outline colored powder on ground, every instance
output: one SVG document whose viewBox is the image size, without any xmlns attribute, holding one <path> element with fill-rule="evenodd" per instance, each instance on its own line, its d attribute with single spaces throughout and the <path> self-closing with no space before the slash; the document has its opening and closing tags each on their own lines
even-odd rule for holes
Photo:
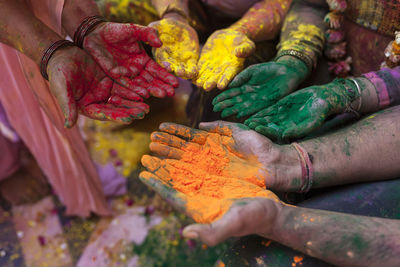
<svg viewBox="0 0 400 267">
<path fill-rule="evenodd" d="M 232 149 L 234 141 L 232 137 L 211 133 L 207 135 L 204 145 L 200 145 L 192 143 L 183 148 L 184 152 L 181 160 L 167 162 L 174 167 L 169 170 L 171 180 L 166 182 L 171 184 L 173 188 L 185 195 L 186 206 L 188 213 L 192 216 L 194 220 L 200 223 L 209 223 L 218 219 L 225 214 L 236 199 L 254 197 L 270 197 L 274 194 L 266 190 L 264 180 L 260 174 L 261 165 L 256 158 L 252 159 L 247 158 Z"/>
<path fill-rule="evenodd" d="M 292 263 L 292 267 L 294 267 L 298 265 L 296 264 L 302 265 L 302 263 L 303 257 L 301 256 L 294 256 L 294 262 Z"/>
</svg>

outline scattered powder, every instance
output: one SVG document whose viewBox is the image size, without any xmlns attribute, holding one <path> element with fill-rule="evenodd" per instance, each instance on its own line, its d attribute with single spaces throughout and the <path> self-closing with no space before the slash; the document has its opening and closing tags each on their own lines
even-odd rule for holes
<svg viewBox="0 0 400 267">
<path fill-rule="evenodd" d="M 292 267 L 294 267 L 298 265 L 296 264 L 302 265 L 303 257 L 301 256 L 294 256 L 294 262 L 292 263 Z"/>
</svg>

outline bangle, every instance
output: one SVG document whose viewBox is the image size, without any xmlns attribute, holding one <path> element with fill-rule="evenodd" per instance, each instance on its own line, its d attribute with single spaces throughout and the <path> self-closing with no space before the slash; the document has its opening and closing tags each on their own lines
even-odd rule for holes
<svg viewBox="0 0 400 267">
<path fill-rule="evenodd" d="M 74 39 L 73 37 L 74 42 L 79 48 L 83 48 L 83 43 L 85 36 L 93 30 L 97 25 L 106 21 L 103 17 L 99 16 L 95 15 L 97 16 L 90 16 L 84 19 L 78 27 L 74 34 Z"/>
<path fill-rule="evenodd" d="M 316 64 L 312 58 L 307 55 L 296 50 L 290 49 L 288 50 L 283 50 L 279 51 L 277 55 L 274 60 L 277 61 L 279 58 L 287 55 L 295 57 L 298 59 L 299 59 L 304 62 L 310 71 L 312 71 L 315 67 Z"/>
<path fill-rule="evenodd" d="M 361 89 L 358 83 L 355 79 L 351 78 L 348 79 L 353 82 L 356 86 L 357 90 L 359 94 L 359 101 L 358 106 L 356 111 L 359 112 L 361 108 L 362 104 Z"/>
<path fill-rule="evenodd" d="M 308 192 L 311 188 L 313 183 L 313 168 L 311 160 L 309 155 L 304 148 L 301 147 L 298 143 L 294 142 L 293 141 L 292 145 L 296 150 L 298 153 L 300 160 L 302 172 L 302 183 L 300 188 L 299 193 L 304 193 Z"/>
<path fill-rule="evenodd" d="M 40 66 L 40 71 L 43 77 L 47 80 L 50 78 L 48 78 L 47 67 L 48 63 L 54 53 L 59 49 L 66 46 L 72 46 L 76 45 L 72 42 L 67 40 L 61 40 L 57 41 L 48 47 L 45 51 L 41 59 Z"/>
</svg>

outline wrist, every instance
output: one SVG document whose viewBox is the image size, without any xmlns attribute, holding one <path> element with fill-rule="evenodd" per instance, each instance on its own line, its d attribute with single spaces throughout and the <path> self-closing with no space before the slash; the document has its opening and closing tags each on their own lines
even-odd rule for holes
<svg viewBox="0 0 400 267">
<path fill-rule="evenodd" d="M 302 181 L 302 172 L 300 160 L 297 152 L 295 148 L 291 145 L 280 145 L 279 148 L 278 162 L 272 165 L 275 165 L 275 169 L 272 171 L 270 179 L 266 179 L 266 188 L 281 192 L 292 192 L 299 191 L 301 187 Z M 268 163 L 269 167 L 272 163 Z"/>
<path fill-rule="evenodd" d="M 294 70 L 294 72 L 298 85 L 304 81 L 310 73 L 310 70 L 306 63 L 300 59 L 296 57 L 289 55 L 284 55 L 275 60 L 275 62 L 282 64 Z"/>
<path fill-rule="evenodd" d="M 262 223 L 258 224 L 261 225 L 261 229 L 258 230 L 256 234 L 266 238 L 272 239 L 274 238 L 276 229 L 278 228 L 287 205 L 281 201 L 277 201 L 270 199 L 265 198 L 265 199 L 259 198 L 262 202 L 262 204 L 268 212 L 263 213 L 263 216 Z"/>
<path fill-rule="evenodd" d="M 71 38 L 75 35 L 74 34 L 84 19 L 90 16 L 100 16 L 100 12 L 97 6 L 94 1 L 78 1 L 66 0 L 64 6 L 62 16 L 62 25 L 63 27 Z"/>
</svg>

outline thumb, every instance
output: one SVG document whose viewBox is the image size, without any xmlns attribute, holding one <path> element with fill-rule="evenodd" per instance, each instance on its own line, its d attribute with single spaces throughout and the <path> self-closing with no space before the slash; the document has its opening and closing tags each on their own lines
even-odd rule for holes
<svg viewBox="0 0 400 267">
<path fill-rule="evenodd" d="M 238 46 L 235 48 L 234 52 L 235 56 L 242 58 L 244 58 L 248 57 L 252 54 L 254 53 L 256 47 L 254 42 L 249 39 L 246 37 L 244 41 Z"/>
<path fill-rule="evenodd" d="M 186 227 L 183 231 L 183 237 L 191 239 L 198 239 L 209 246 L 214 246 L 222 242 L 230 237 L 229 232 L 229 228 L 222 227 L 217 224 L 193 224 Z"/>
<path fill-rule="evenodd" d="M 232 130 L 235 125 L 235 123 L 228 122 L 222 121 L 216 121 L 212 122 L 203 122 L 199 124 L 199 129 L 204 130 L 208 132 L 215 133 L 219 133 L 217 134 L 228 136 L 232 136 Z"/>
<path fill-rule="evenodd" d="M 65 77 L 61 76 L 59 71 L 54 73 L 48 68 L 49 80 L 50 86 L 50 90 L 52 94 L 56 99 L 62 112 L 64 116 L 64 127 L 71 128 L 76 123 L 78 115 L 77 107 L 75 99 L 74 100 L 73 95 L 72 89 L 66 86 Z"/>
<path fill-rule="evenodd" d="M 150 46 L 158 48 L 162 46 L 162 43 L 160 39 L 159 38 L 158 33 L 156 29 L 152 27 L 150 27 L 135 25 L 135 33 L 137 34 L 137 38 L 141 41 L 148 43 Z"/>
</svg>

